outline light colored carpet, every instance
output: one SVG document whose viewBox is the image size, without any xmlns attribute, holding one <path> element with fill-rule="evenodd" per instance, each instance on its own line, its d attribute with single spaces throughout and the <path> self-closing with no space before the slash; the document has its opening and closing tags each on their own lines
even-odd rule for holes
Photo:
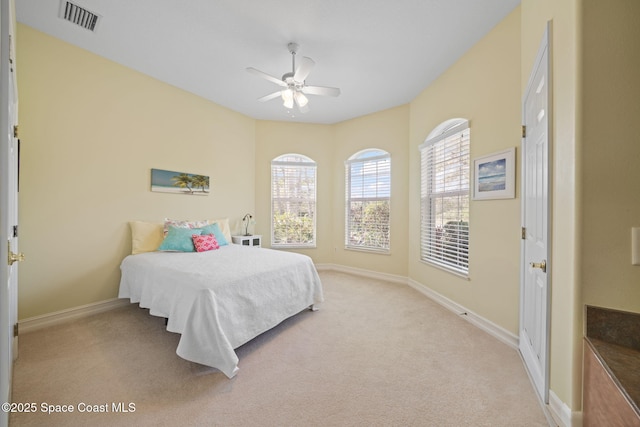
<svg viewBox="0 0 640 427">
<path fill-rule="evenodd" d="M 36 402 L 37 413 L 11 414 L 10 426 L 178 426 L 548 426 L 517 352 L 407 286 L 334 272 L 321 272 L 326 301 L 318 312 L 304 311 L 238 349 L 240 371 L 231 381 L 217 370 L 183 360 L 174 353 L 180 336 L 166 331 L 163 320 L 134 305 L 22 335 L 14 373 L 13 402 Z M 75 413 L 41 413 L 43 403 L 54 405 L 73 404 Z M 105 405 L 109 413 L 78 413 L 80 404 Z M 113 413 L 113 403 L 135 404 L 135 412 Z"/>
</svg>

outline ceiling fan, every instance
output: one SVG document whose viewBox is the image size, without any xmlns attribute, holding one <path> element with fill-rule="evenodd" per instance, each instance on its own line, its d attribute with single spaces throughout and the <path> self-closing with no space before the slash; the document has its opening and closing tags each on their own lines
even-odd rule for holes
<svg viewBox="0 0 640 427">
<path fill-rule="evenodd" d="M 261 102 L 265 102 L 281 96 L 284 108 L 291 109 L 295 104 L 302 113 L 309 111 L 308 102 L 308 98 L 304 95 L 312 95 L 331 96 L 336 97 L 340 95 L 340 89 L 338 88 L 319 86 L 312 86 L 306 85 L 305 80 L 311 71 L 315 63 L 311 58 L 303 57 L 296 69 L 295 58 L 299 45 L 295 43 L 288 43 L 288 49 L 292 56 L 292 71 L 284 74 L 281 79 L 251 67 L 245 69 L 249 72 L 276 84 L 283 88 L 283 89 L 257 99 Z"/>
</svg>

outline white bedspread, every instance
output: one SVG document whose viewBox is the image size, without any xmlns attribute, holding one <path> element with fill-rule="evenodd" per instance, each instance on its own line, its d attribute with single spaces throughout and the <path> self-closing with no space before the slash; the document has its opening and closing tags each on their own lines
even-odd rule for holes
<svg viewBox="0 0 640 427">
<path fill-rule="evenodd" d="M 119 292 L 119 298 L 127 298 L 145 308 L 149 308 L 152 315 L 168 318 L 167 330 L 182 334 L 176 353 L 184 359 L 217 368 L 230 378 L 238 372 L 238 359 L 234 349 L 308 307 L 323 301 L 323 292 L 321 282 L 311 259 L 301 254 L 230 244 L 217 250 L 199 253 L 177 253 L 155 252 L 132 255 L 125 258 L 121 265 L 122 274 Z"/>
</svg>

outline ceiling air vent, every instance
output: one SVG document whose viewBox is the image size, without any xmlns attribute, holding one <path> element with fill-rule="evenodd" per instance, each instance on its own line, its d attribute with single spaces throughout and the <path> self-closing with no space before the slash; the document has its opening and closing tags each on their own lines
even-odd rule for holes
<svg viewBox="0 0 640 427">
<path fill-rule="evenodd" d="M 61 0 L 59 17 L 90 31 L 95 32 L 100 16 L 71 2 L 65 0 Z"/>
</svg>

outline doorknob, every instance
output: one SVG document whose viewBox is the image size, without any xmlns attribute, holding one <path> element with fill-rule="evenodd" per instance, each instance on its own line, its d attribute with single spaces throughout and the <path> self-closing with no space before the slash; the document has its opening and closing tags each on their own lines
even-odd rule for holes
<svg viewBox="0 0 640 427">
<path fill-rule="evenodd" d="M 17 261 L 18 262 L 24 261 L 25 257 L 26 256 L 22 253 L 15 253 L 11 251 L 11 246 L 9 241 L 8 244 L 8 264 L 9 266 L 13 265 L 13 263 Z"/>
<path fill-rule="evenodd" d="M 534 268 L 538 268 L 542 270 L 542 271 L 546 273 L 546 260 L 542 260 L 542 261 L 538 263 L 532 262 L 530 264 L 531 267 Z"/>
</svg>

